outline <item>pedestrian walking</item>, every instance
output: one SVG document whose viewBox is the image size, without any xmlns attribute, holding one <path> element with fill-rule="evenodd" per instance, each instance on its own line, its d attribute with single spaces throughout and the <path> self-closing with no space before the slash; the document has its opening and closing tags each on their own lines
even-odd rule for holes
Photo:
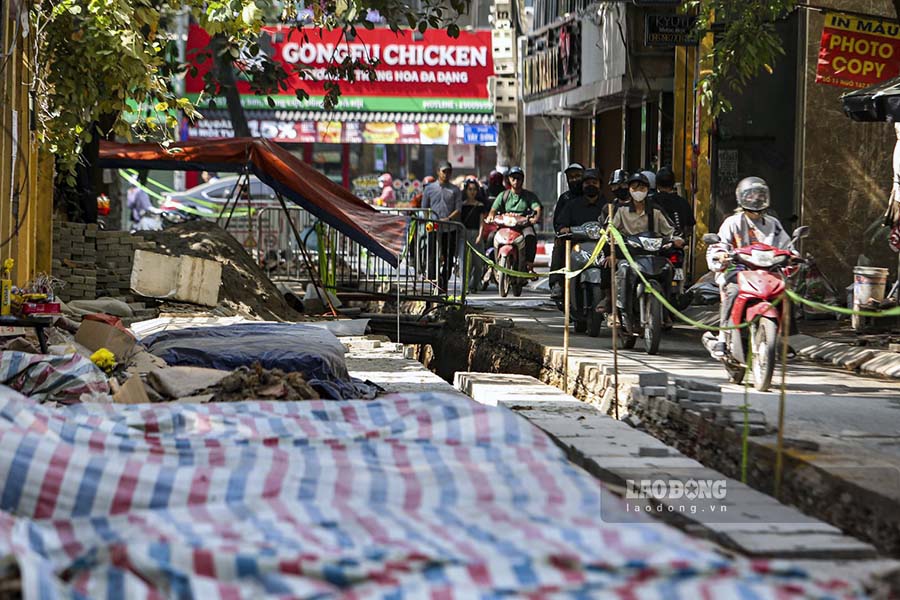
<svg viewBox="0 0 900 600">
<path fill-rule="evenodd" d="M 484 253 L 484 216 L 489 210 L 481 196 L 481 187 L 478 181 L 472 177 L 464 182 L 463 194 L 464 198 L 461 209 L 461 220 L 465 228 L 466 234 L 465 238 L 466 244 L 470 244 L 479 252 Z M 476 291 L 481 281 L 484 265 L 483 261 L 473 253 L 469 256 L 469 267 L 467 283 L 467 290 L 472 293 Z M 465 244 L 460 250 L 459 256 L 466 256 L 469 248 Z"/>
<path fill-rule="evenodd" d="M 448 162 L 444 162 L 439 165 L 437 180 L 425 188 L 421 208 L 430 209 L 432 219 L 443 221 L 459 221 L 461 215 L 462 195 L 461 189 L 450 182 L 453 174 L 453 166 Z M 455 252 L 457 241 L 456 231 L 451 227 L 441 227 L 441 223 L 432 223 L 432 230 L 428 234 L 428 277 L 433 280 L 438 274 L 438 264 L 440 268 L 439 288 L 446 292 L 455 260 Z"/>
</svg>

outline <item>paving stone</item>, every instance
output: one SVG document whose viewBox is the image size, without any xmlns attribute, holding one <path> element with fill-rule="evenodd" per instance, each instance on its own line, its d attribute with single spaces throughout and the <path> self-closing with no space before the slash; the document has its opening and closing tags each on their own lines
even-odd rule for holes
<svg viewBox="0 0 900 600">
<path fill-rule="evenodd" d="M 668 384 L 668 374 L 663 372 L 643 372 L 638 374 L 638 379 L 640 387 L 666 387 Z"/>
<path fill-rule="evenodd" d="M 722 396 L 721 392 L 701 391 L 691 390 L 688 394 L 688 400 L 698 403 L 722 403 Z"/>
<path fill-rule="evenodd" d="M 717 384 L 713 384 L 694 379 L 682 378 L 676 378 L 675 383 L 677 387 L 687 390 L 717 392 L 721 392 L 721 386 Z"/>
<path fill-rule="evenodd" d="M 649 386 L 641 388 L 643 393 L 644 394 L 649 397 L 663 397 L 667 396 L 668 390 L 667 386 Z"/>
</svg>

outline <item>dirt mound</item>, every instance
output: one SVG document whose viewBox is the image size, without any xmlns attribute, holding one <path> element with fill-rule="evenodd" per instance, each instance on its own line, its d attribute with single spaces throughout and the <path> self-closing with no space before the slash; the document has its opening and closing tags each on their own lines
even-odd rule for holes
<svg viewBox="0 0 900 600">
<path fill-rule="evenodd" d="M 212 221 L 194 220 L 171 227 L 162 231 L 140 232 L 143 237 L 156 243 L 158 252 L 175 256 L 186 255 L 217 261 L 222 264 L 222 284 L 219 297 L 220 304 L 239 313 L 244 313 L 267 320 L 282 320 L 293 321 L 302 320 L 303 316 L 291 308 L 277 288 L 238 241 Z"/>
</svg>

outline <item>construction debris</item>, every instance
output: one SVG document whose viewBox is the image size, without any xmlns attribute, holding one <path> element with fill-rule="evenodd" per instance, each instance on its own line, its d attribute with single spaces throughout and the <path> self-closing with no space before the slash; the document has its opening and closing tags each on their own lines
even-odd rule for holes
<svg viewBox="0 0 900 600">
<path fill-rule="evenodd" d="M 222 283 L 219 306 L 233 310 L 237 313 L 267 320 L 288 321 L 302 320 L 303 316 L 292 309 L 276 287 L 237 240 L 214 223 L 200 220 L 179 224 L 163 231 L 139 233 L 146 239 L 156 243 L 155 251 L 173 256 L 190 256 L 215 261 L 222 265 L 221 279 Z"/>
<path fill-rule="evenodd" d="M 293 401 L 302 400 L 319 399 L 319 395 L 307 382 L 301 373 L 286 373 L 278 369 L 266 370 L 257 363 L 250 367 L 241 367 L 228 375 L 217 384 L 206 391 L 213 392 L 211 402 L 233 402 L 251 399 Z"/>
</svg>

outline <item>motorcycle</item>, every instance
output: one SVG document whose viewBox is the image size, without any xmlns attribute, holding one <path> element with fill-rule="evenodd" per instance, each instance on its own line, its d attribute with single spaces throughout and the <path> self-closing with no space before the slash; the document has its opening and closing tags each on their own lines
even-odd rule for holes
<svg viewBox="0 0 900 600">
<path fill-rule="evenodd" d="M 627 349 L 634 348 L 638 334 L 643 334 L 646 352 L 653 355 L 658 353 L 663 327 L 663 305 L 646 287 L 627 261 L 622 261 L 617 268 L 617 304 L 622 331 L 621 340 L 622 346 Z M 641 273 L 656 292 L 665 297 L 671 288 L 674 274 L 674 267 L 665 254 L 671 247 L 671 243 L 665 243 L 661 234 L 650 232 L 644 232 L 639 234 L 626 236 L 624 240 Z"/>
<path fill-rule="evenodd" d="M 505 269 L 524 272 L 526 264 L 524 230 L 533 224 L 527 216 L 512 214 L 497 215 L 494 221 L 499 227 L 494 237 L 494 255 L 499 266 Z M 501 270 L 497 275 L 499 292 L 501 297 L 507 297 L 510 291 L 517 297 L 521 295 L 523 289 L 528 279 L 511 275 Z"/>
<path fill-rule="evenodd" d="M 741 384 L 746 372 L 746 349 L 752 348 L 752 367 L 755 389 L 764 392 L 769 390 L 777 358 L 778 336 L 782 329 L 782 310 L 774 303 L 783 293 L 792 271 L 796 271 L 796 265 L 805 261 L 790 251 L 756 242 L 750 245 L 739 248 L 729 253 L 730 262 L 741 270 L 737 274 L 738 295 L 731 310 L 731 322 L 736 324 L 751 323 L 748 327 L 726 331 L 726 345 L 728 353 L 721 361 L 727 372 L 732 383 Z M 716 333 L 708 332 L 703 335 L 703 344 L 711 354 L 717 341 Z M 803 226 L 794 231 L 792 243 L 808 235 L 808 227 Z M 721 242 L 717 234 L 707 234 L 702 238 L 707 245 Z"/>
<path fill-rule="evenodd" d="M 601 288 L 603 261 L 603 255 L 597 256 L 592 264 L 588 264 L 595 250 L 602 233 L 602 225 L 598 222 L 592 221 L 572 228 L 568 233 L 557 236 L 557 243 L 562 243 L 569 239 L 573 244 L 571 250 L 570 266 L 573 271 L 581 270 L 578 276 L 568 280 L 571 290 L 571 311 L 576 333 L 586 333 L 592 337 L 598 337 L 605 316 L 604 311 L 597 311 L 603 300 L 603 292 Z M 564 310 L 563 300 L 559 300 L 556 305 L 560 310 Z"/>
</svg>

